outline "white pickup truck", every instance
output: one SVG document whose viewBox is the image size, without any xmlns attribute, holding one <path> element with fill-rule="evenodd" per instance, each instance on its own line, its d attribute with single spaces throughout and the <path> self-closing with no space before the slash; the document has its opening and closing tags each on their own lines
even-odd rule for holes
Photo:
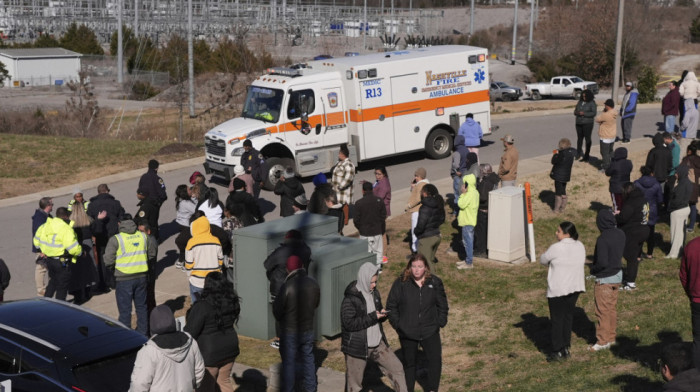
<svg viewBox="0 0 700 392">
<path fill-rule="evenodd" d="M 598 85 L 594 82 L 585 81 L 576 76 L 558 76 L 551 79 L 550 83 L 544 83 L 526 84 L 526 95 L 530 97 L 534 100 L 538 100 L 544 97 L 572 97 L 578 100 L 583 90 L 590 90 L 594 95 L 598 93 Z"/>
</svg>

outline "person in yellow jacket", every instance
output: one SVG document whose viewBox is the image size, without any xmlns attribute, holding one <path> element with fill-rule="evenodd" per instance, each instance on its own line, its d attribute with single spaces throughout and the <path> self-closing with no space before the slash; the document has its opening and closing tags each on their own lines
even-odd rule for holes
<svg viewBox="0 0 700 392">
<path fill-rule="evenodd" d="M 199 294 L 203 289 L 206 276 L 210 273 L 216 271 L 220 271 L 223 264 L 223 253 L 220 241 L 217 237 L 211 234 L 210 225 L 209 221 L 202 211 L 197 211 L 191 218 L 191 230 L 192 237 L 188 242 L 185 249 L 185 268 L 189 273 L 189 280 L 191 299 L 193 305 L 199 298 Z"/>
<path fill-rule="evenodd" d="M 105 249 L 104 258 L 105 266 L 114 279 L 107 278 L 112 287 L 116 289 L 115 293 L 120 322 L 131 328 L 131 320 L 132 302 L 136 311 L 137 321 L 136 330 L 146 335 L 148 331 L 147 290 L 148 260 L 157 256 L 157 246 L 150 246 L 146 233 L 139 231 L 131 215 L 125 213 L 119 224 L 119 233 L 111 237 L 108 241 Z"/>
<path fill-rule="evenodd" d="M 56 218 L 48 217 L 45 223 L 38 228 L 33 239 L 34 246 L 40 249 L 41 254 L 46 257 L 46 265 L 49 275 L 49 281 L 44 296 L 52 298 L 55 293 L 56 299 L 65 301 L 67 296 L 69 282 L 71 277 L 70 270 L 72 265 L 76 262 L 76 258 L 83 253 L 83 248 L 78 242 L 76 233 L 70 224 L 70 214 L 66 207 L 59 207 L 56 212 Z"/>
<path fill-rule="evenodd" d="M 474 174 L 468 174 L 463 177 L 463 183 L 458 201 L 459 212 L 458 215 L 458 224 L 461 228 L 462 232 L 462 238 L 466 253 L 465 260 L 457 263 L 457 269 L 469 269 L 473 268 L 473 251 L 474 229 L 477 223 L 477 217 L 479 202 L 479 194 L 476 187 L 476 178 Z"/>
</svg>

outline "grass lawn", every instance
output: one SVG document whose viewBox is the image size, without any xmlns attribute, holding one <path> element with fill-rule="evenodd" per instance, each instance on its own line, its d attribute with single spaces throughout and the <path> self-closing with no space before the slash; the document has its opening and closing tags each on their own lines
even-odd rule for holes
<svg viewBox="0 0 700 392">
<path fill-rule="evenodd" d="M 669 247 L 668 220 L 662 220 L 656 227 L 663 238 L 652 259 L 641 262 L 636 292 L 620 292 L 618 304 L 618 344 L 610 350 L 596 353 L 587 352 L 587 347 L 595 342 L 595 321 L 593 291 L 593 280 L 586 280 L 586 292 L 579 297 L 574 322 L 571 359 L 561 363 L 546 363 L 545 354 L 549 348 L 549 314 L 546 297 L 547 268 L 535 263 L 513 265 L 476 258 L 474 270 L 465 271 L 457 270 L 454 264 L 458 259 L 444 253 L 457 232 L 448 221 L 442 227 L 443 239 L 437 255 L 439 262 L 432 271 L 444 280 L 450 307 L 448 324 L 441 332 L 443 347 L 443 371 L 441 385 L 443 391 L 487 390 L 492 391 L 658 391 L 663 383 L 657 364 L 661 346 L 672 341 L 692 341 L 689 304 L 678 280 L 679 260 L 662 259 Z M 598 231 L 595 225 L 595 208 L 611 204 L 607 190 L 607 178 L 588 165 L 576 162 L 568 192 L 570 203 L 565 213 L 558 215 L 552 213 L 546 203 L 553 187 L 547 172 L 524 179 L 532 183 L 537 257 L 556 241 L 554 231 L 561 220 L 569 220 L 575 223 L 588 253 L 591 257 Z M 388 252 L 390 262 L 385 267 L 378 286 L 385 302 L 392 283 L 406 265 L 407 243 L 403 242 L 410 226 L 410 218 L 404 214 L 389 221 L 388 225 L 391 241 Z M 242 338 L 239 362 L 265 369 L 279 360 L 278 352 L 268 346 L 268 342 Z M 340 338 L 318 343 L 318 354 L 322 359 L 322 366 L 345 371 L 343 355 L 340 351 Z M 401 348 L 395 332 L 387 322 L 384 329 L 394 350 Z M 646 153 L 631 156 L 636 169 L 631 178 L 637 179 L 637 170 Z M 375 371 L 367 373 L 379 383 L 380 374 Z"/>
<path fill-rule="evenodd" d="M 0 134 L 0 176 L 3 180 L 3 185 L 0 189 L 0 198 L 7 198 L 54 188 L 128 170 L 146 167 L 148 160 L 155 157 L 162 163 L 170 162 L 203 155 L 203 143 L 193 147 L 187 146 L 192 150 L 170 154 L 162 154 L 161 149 L 174 143 L 163 141 L 144 141 L 113 139 L 97 139 L 7 134 Z"/>
</svg>

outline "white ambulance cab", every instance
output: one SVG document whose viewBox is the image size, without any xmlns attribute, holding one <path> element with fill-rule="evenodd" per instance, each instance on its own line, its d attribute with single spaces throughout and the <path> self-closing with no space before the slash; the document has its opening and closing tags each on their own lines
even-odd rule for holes
<svg viewBox="0 0 700 392">
<path fill-rule="evenodd" d="M 468 113 L 472 113 L 486 135 L 490 133 L 489 74 L 486 49 L 467 46 L 436 46 L 425 48 L 319 60 L 289 68 L 273 68 L 249 85 L 241 117 L 224 122 L 205 134 L 206 163 L 205 170 L 230 180 L 243 152 L 243 141 L 248 138 L 265 159 L 266 166 L 265 177 L 266 188 L 271 189 L 286 166 L 294 167 L 298 175 L 307 176 L 330 171 L 336 162 L 339 146 L 347 144 L 353 163 L 424 150 L 429 157 L 439 159 L 450 155 L 455 134 Z"/>
</svg>

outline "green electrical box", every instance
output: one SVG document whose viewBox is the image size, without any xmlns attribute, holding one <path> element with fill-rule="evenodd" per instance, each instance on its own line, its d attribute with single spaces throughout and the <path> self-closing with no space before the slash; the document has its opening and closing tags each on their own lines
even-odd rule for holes
<svg viewBox="0 0 700 392">
<path fill-rule="evenodd" d="M 376 262 L 376 256 L 368 252 L 366 240 L 337 236 L 337 218 L 323 215 L 306 213 L 292 216 L 239 229 L 234 232 L 234 251 L 235 259 L 234 270 L 235 288 L 241 299 L 241 313 L 237 328 L 240 335 L 266 340 L 275 337 L 275 321 L 269 301 L 269 285 L 263 264 L 268 255 L 282 243 L 286 232 L 293 229 L 299 230 L 303 235 L 306 243 L 311 248 L 312 258 L 309 274 L 317 280 L 321 289 L 321 298 L 319 307 L 316 312 L 317 336 L 332 336 L 340 333 L 340 308 L 345 288 L 356 276 L 361 264 L 367 261 Z"/>
</svg>

